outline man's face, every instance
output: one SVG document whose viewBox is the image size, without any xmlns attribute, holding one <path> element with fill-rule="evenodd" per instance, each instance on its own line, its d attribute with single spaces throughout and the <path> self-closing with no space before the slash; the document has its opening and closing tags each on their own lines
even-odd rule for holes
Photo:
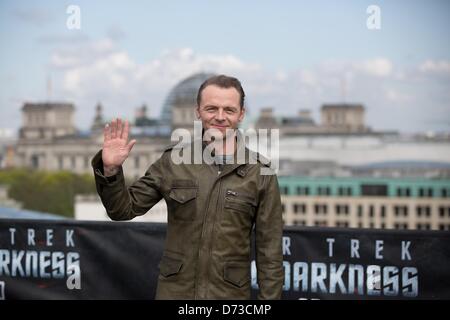
<svg viewBox="0 0 450 320">
<path fill-rule="evenodd" d="M 245 108 L 240 108 L 240 94 L 234 87 L 227 88 L 223 88 L 213 85 L 208 85 L 202 92 L 200 106 L 197 107 L 196 112 L 197 116 L 202 122 L 204 130 L 207 130 L 212 128 L 220 130 L 225 137 L 226 129 L 236 129 L 240 121 L 244 118 Z"/>
</svg>

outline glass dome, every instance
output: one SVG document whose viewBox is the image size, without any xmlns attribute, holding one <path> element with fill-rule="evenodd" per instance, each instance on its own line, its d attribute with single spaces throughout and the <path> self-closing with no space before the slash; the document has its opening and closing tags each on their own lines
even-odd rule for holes
<svg viewBox="0 0 450 320">
<path fill-rule="evenodd" d="M 178 104 L 185 105 L 189 105 L 196 106 L 196 99 L 198 90 L 202 83 L 209 78 L 215 75 L 211 73 L 199 73 L 191 76 L 183 80 L 176 85 L 169 93 L 163 105 L 161 113 L 161 119 L 162 123 L 167 124 L 171 124 L 172 114 L 172 110 L 173 106 Z"/>
</svg>

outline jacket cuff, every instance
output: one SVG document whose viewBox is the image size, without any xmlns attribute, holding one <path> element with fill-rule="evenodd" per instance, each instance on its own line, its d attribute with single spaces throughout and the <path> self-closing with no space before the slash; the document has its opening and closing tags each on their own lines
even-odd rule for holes
<svg viewBox="0 0 450 320">
<path fill-rule="evenodd" d="M 101 150 L 97 152 L 97 153 L 94 157 L 91 162 L 92 168 L 93 166 L 95 180 L 99 183 L 103 185 L 111 185 L 123 180 L 124 180 L 123 171 L 122 166 L 120 166 L 117 174 L 113 176 L 109 176 L 109 177 L 104 176 L 102 157 L 102 150 Z"/>
</svg>

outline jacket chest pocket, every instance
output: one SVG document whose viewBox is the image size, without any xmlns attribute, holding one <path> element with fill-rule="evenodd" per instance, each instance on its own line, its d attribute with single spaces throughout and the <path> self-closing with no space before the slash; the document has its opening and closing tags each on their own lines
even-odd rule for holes
<svg viewBox="0 0 450 320">
<path fill-rule="evenodd" d="M 169 194 L 170 201 L 168 201 L 169 213 L 175 220 L 183 220 L 187 221 L 194 220 L 196 215 L 196 200 L 198 191 L 198 187 L 195 181 L 189 180 L 175 180 L 172 184 Z"/>
<path fill-rule="evenodd" d="M 226 192 L 225 203 L 224 207 L 236 213 L 248 214 L 252 217 L 254 215 L 256 206 L 256 202 L 255 198 L 250 195 L 241 192 L 228 189 Z"/>
</svg>

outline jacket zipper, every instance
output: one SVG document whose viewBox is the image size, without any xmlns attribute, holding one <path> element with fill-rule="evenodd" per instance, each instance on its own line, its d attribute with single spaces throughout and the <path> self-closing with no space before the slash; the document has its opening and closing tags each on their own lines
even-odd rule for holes
<svg viewBox="0 0 450 320">
<path fill-rule="evenodd" d="M 226 195 L 229 196 L 237 197 L 235 198 L 239 200 L 243 200 L 245 199 L 249 201 L 254 205 L 256 205 L 255 203 L 255 199 L 249 196 L 243 194 L 236 191 L 234 191 L 229 189 L 226 191 Z"/>
<path fill-rule="evenodd" d="M 200 245 L 202 245 L 204 241 L 204 237 L 205 235 L 206 229 L 205 225 L 207 220 L 207 215 L 211 202 L 210 198 L 215 186 L 219 181 L 220 183 L 220 173 L 215 179 L 210 190 L 209 190 L 207 198 L 207 202 L 203 217 L 202 226 L 202 230 L 200 240 Z M 200 290 L 196 287 L 199 285 L 198 280 L 198 273 L 196 273 L 195 278 L 195 294 L 194 298 L 197 299 L 198 297 L 198 290 Z M 206 292 L 208 292 L 209 271 L 207 271 Z M 201 249 L 199 251 L 197 256 L 197 260 L 201 267 L 201 262 L 199 258 Z M 220 190 L 219 188 L 219 192 L 220 194 Z"/>
<path fill-rule="evenodd" d="M 205 229 L 206 231 L 205 225 L 207 218 L 207 214 L 211 201 L 210 202 L 210 197 L 212 193 L 217 182 L 219 182 L 219 196 L 217 201 L 218 201 L 219 201 L 220 195 L 221 179 L 227 175 L 231 173 L 241 166 L 239 166 L 233 170 L 222 176 L 219 174 L 216 178 L 212 186 L 211 190 L 209 190 L 208 197 L 208 201 L 204 215 L 203 220 L 201 238 L 200 238 L 202 243 L 204 241 Z M 210 269 L 207 271 L 206 288 L 206 295 L 208 294 L 209 290 L 209 289 Z M 212 243 L 209 244 L 208 256 L 209 258 L 211 257 L 212 249 Z M 198 274 L 196 276 L 195 286 L 197 286 Z M 195 291 L 195 298 L 197 298 L 197 287 Z M 234 192 L 235 191 L 229 190 L 226 191 L 230 191 Z M 199 253 L 200 255 L 200 250 Z M 217 206 L 217 202 L 216 203 Z"/>
</svg>

